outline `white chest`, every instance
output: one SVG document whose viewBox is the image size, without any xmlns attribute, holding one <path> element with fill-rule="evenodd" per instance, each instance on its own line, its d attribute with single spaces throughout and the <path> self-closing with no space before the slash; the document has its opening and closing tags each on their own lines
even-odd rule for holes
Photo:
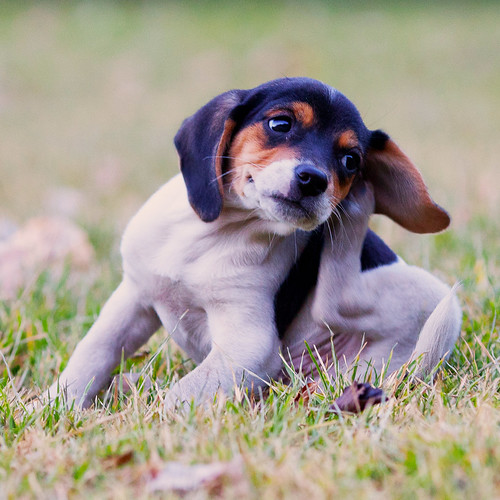
<svg viewBox="0 0 500 500">
<path fill-rule="evenodd" d="M 305 244 L 305 235 L 300 233 L 284 236 L 273 235 L 260 220 L 243 221 L 230 212 L 222 214 L 220 218 L 211 223 L 204 223 L 195 215 L 182 192 L 183 186 L 174 179 L 153 196 L 132 220 L 124 236 L 122 247 L 125 272 L 140 286 L 146 302 L 155 309 L 164 326 L 174 339 L 195 361 L 200 362 L 211 350 L 213 335 L 207 322 L 207 309 L 223 309 L 227 303 L 232 311 L 239 310 L 243 313 L 248 304 L 262 303 L 271 304 L 277 289 L 284 279 L 292 263 Z"/>
</svg>

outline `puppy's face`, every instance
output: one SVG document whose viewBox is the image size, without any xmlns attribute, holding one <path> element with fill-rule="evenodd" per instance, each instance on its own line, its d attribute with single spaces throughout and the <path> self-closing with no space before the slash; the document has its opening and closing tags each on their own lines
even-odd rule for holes
<svg viewBox="0 0 500 500">
<path fill-rule="evenodd" d="M 347 196 L 354 181 L 359 178 L 373 185 L 376 203 L 375 211 L 387 215 L 407 229 L 418 233 L 437 232 L 447 227 L 449 220 L 447 213 L 432 201 L 419 171 L 386 133 L 377 130 L 371 131 L 366 128 L 356 108 L 343 94 L 318 81 L 305 78 L 286 78 L 269 82 L 250 90 L 233 90 L 216 97 L 183 123 L 175 138 L 190 204 L 204 222 L 214 221 L 221 214 L 224 204 L 246 209 L 273 223 L 271 231 L 286 233 L 298 228 L 310 231 L 328 219 L 341 201 Z"/>
<path fill-rule="evenodd" d="M 354 179 L 361 171 L 368 133 L 353 105 L 339 93 L 323 86 L 303 85 L 281 92 L 275 92 L 267 98 L 263 98 L 250 112 L 235 131 L 227 151 L 228 161 L 225 165 L 224 179 L 230 190 L 235 193 L 244 207 L 257 212 L 260 218 L 281 223 L 284 230 L 299 228 L 310 231 L 328 219 L 337 206 L 346 196 Z"/>
</svg>

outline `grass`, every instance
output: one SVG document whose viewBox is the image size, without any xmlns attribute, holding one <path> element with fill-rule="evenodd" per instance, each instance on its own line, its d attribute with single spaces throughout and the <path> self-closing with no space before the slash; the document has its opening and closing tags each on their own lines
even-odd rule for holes
<svg viewBox="0 0 500 500">
<path fill-rule="evenodd" d="M 70 216 L 88 230 L 98 258 L 88 275 L 55 277 L 47 270 L 14 300 L 0 303 L 0 498 L 127 498 L 155 496 L 146 490 L 147 478 L 167 462 L 209 463 L 243 457 L 243 479 L 190 493 L 189 497 L 314 498 L 500 498 L 499 336 L 498 331 L 500 262 L 498 211 L 500 205 L 497 145 L 500 126 L 500 61 L 498 57 L 500 9 L 495 3 L 411 5 L 299 3 L 147 4 L 96 2 L 35 4 L 7 2 L 0 5 L 0 218 L 18 224 L 38 213 L 57 212 Z M 159 400 L 162 384 L 148 392 L 127 395 L 113 392 L 92 410 L 76 412 L 57 406 L 25 414 L 22 403 L 53 380 L 119 280 L 118 240 L 127 220 L 153 190 L 178 170 L 171 139 L 182 119 L 212 96 L 229 88 L 250 87 L 273 77 L 301 74 L 319 78 L 339 88 L 358 105 L 369 127 L 386 129 L 420 166 L 434 196 L 455 218 L 451 230 L 436 236 L 412 236 L 385 219 L 374 220 L 377 229 L 406 260 L 430 269 L 449 283 L 463 281 L 460 296 L 464 311 L 463 335 L 436 385 L 414 385 L 399 379 L 385 382 L 391 400 L 358 416 L 337 416 L 328 408 L 347 380 L 309 398 L 304 397 L 303 380 L 296 373 L 290 386 L 274 384 L 267 400 L 256 402 L 243 395 L 180 415 L 162 416 Z M 154 380 L 164 379 L 169 385 L 173 373 L 183 373 L 193 367 L 160 331 L 146 347 L 145 353 L 123 365 L 123 370 L 147 370 Z"/>
</svg>

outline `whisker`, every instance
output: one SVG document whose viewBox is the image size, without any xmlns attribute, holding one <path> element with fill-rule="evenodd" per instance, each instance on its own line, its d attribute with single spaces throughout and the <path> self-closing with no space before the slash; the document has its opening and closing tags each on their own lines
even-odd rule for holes
<svg viewBox="0 0 500 500">
<path fill-rule="evenodd" d="M 355 247 L 348 236 L 347 230 L 345 226 L 345 222 L 347 221 L 353 230 L 352 217 L 346 209 L 342 204 L 343 203 L 338 203 L 333 210 L 338 213 L 338 219 L 340 223 L 341 227 L 345 234 L 347 238 L 347 240 L 351 246 L 351 248 Z"/>
<path fill-rule="evenodd" d="M 338 228 L 342 234 L 343 229 L 344 231 L 343 221 L 339 210 L 336 206 L 333 211 L 333 213 L 337 219 L 338 223 Z M 341 245 L 340 249 L 343 249 L 343 241 L 341 237 L 337 237 L 335 233 L 335 226 L 334 228 L 332 223 L 332 227 L 334 232 L 334 236 L 336 237 L 336 241 L 337 245 Z"/>
<path fill-rule="evenodd" d="M 259 210 L 259 208 L 255 208 L 249 212 L 247 216 L 244 220 L 244 222 L 248 221 L 248 219 L 249 219 L 255 215 L 257 215 Z"/>
<path fill-rule="evenodd" d="M 229 171 L 224 173 L 223 173 L 215 177 L 216 178 L 209 183 L 212 184 L 216 182 L 225 176 L 231 173 L 231 171 Z"/>
<path fill-rule="evenodd" d="M 272 247 L 272 245 L 276 237 L 276 233 L 272 233 L 268 247 L 268 251 L 270 251 Z"/>
<path fill-rule="evenodd" d="M 333 249 L 334 244 L 334 240 L 332 232 L 333 228 L 330 226 L 331 222 L 332 221 L 328 220 L 326 222 L 326 226 L 328 230 L 330 239 L 330 241 Z"/>
<path fill-rule="evenodd" d="M 258 167 L 263 168 L 267 167 L 270 163 L 273 163 L 271 161 L 266 164 L 262 164 L 251 162 L 246 159 L 245 159 L 238 157 L 223 155 L 214 155 L 212 156 L 207 156 L 203 158 L 203 160 L 210 159 L 215 159 L 219 158 L 226 159 L 240 160 L 250 165 Z"/>
<path fill-rule="evenodd" d="M 349 217 L 344 208 L 339 204 L 332 207 L 332 214 L 337 218 L 338 222 L 338 227 L 341 232 L 345 235 L 345 238 L 339 237 L 336 241 L 336 245 L 341 245 L 340 249 L 343 251 L 344 249 L 344 241 L 346 238 L 352 248 L 352 244 L 350 240 L 349 235 L 344 223 L 345 216 Z M 335 228 L 332 223 L 332 227 L 335 236 Z M 342 209 L 343 215 L 341 212 Z"/>
</svg>

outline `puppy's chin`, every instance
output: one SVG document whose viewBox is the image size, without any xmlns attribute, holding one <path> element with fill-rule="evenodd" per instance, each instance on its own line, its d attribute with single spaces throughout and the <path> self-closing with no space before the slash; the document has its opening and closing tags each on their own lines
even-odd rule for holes
<svg viewBox="0 0 500 500">
<path fill-rule="evenodd" d="M 232 192 L 225 200 L 225 206 L 235 208 L 242 210 L 242 216 L 245 220 L 249 221 L 256 218 L 260 219 L 269 233 L 285 236 L 291 234 L 296 230 L 311 231 L 315 229 L 327 220 L 331 214 L 330 204 L 326 199 L 321 202 L 316 201 L 312 202 L 297 202 L 277 194 L 262 196 L 239 196 Z"/>
<path fill-rule="evenodd" d="M 299 229 L 307 231 L 311 231 L 317 228 L 321 224 L 326 221 L 331 214 L 329 203 L 325 200 L 313 200 L 303 199 L 298 201 L 279 195 L 274 195 L 267 197 L 263 197 L 260 204 L 261 208 L 272 217 L 290 225 L 295 229 Z"/>
</svg>

